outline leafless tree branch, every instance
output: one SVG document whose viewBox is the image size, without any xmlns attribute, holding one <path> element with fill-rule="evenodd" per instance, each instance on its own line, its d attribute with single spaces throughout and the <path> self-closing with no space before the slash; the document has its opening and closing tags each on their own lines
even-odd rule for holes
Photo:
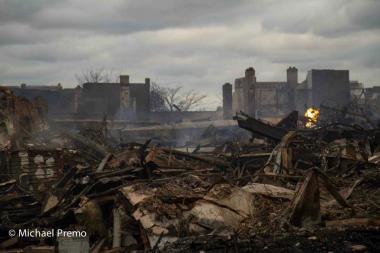
<svg viewBox="0 0 380 253">
<path fill-rule="evenodd" d="M 85 83 L 109 83 L 115 80 L 113 80 L 114 75 L 112 71 L 107 71 L 102 67 L 100 68 L 91 68 L 87 70 L 83 71 L 79 74 L 76 74 L 75 77 L 79 85 L 81 85 Z"/>
<path fill-rule="evenodd" d="M 164 102 L 165 102 L 166 106 L 169 111 L 186 111 L 193 110 L 200 106 L 204 100 L 207 96 L 199 93 L 192 90 L 187 91 L 183 91 L 183 87 L 179 86 L 172 88 L 165 88 L 158 86 L 159 92 L 162 97 Z"/>
</svg>

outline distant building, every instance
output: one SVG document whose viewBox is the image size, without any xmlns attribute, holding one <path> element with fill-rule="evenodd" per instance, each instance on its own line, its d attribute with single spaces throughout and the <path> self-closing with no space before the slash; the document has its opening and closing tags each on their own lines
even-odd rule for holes
<svg viewBox="0 0 380 253">
<path fill-rule="evenodd" d="M 351 100 L 359 105 L 364 105 L 365 103 L 365 90 L 363 83 L 361 83 L 357 81 L 350 81 L 350 90 Z"/>
<path fill-rule="evenodd" d="M 245 76 L 240 78 L 235 79 L 234 85 L 233 100 L 233 111 L 235 112 L 239 111 L 243 111 L 250 114 L 254 113 L 255 109 L 254 92 L 254 86 L 256 82 L 255 71 L 251 66 L 250 68 L 246 69 L 245 74 Z"/>
<path fill-rule="evenodd" d="M 78 108 L 78 114 L 89 118 L 106 116 L 109 118 L 114 115 L 119 111 L 120 103 L 120 83 L 84 83 L 82 88 L 81 95 Z"/>
<path fill-rule="evenodd" d="M 48 115 L 52 115 L 59 116 L 75 114 L 78 108 L 78 102 L 80 95 L 80 87 L 69 89 L 63 89 L 61 85 L 59 84 L 55 86 L 35 86 L 23 84 L 19 86 L 7 86 L 14 94 L 18 96 L 22 96 L 32 100 L 39 98 L 43 98 L 47 104 L 48 108 Z"/>
<path fill-rule="evenodd" d="M 298 70 L 294 67 L 289 67 L 286 72 L 287 74 L 287 81 L 281 81 L 260 82 L 256 80 L 256 76 L 254 68 L 250 67 L 245 72 L 245 76 L 240 78 L 235 79 L 235 84 L 233 94 L 233 104 L 232 109 L 233 113 L 241 111 L 256 117 L 277 116 L 284 115 L 293 110 L 297 110 L 303 112 L 309 107 L 313 106 L 319 108 L 322 104 L 342 107 L 347 106 L 351 100 L 351 93 L 352 91 L 349 80 L 349 70 L 318 70 L 314 69 L 309 71 L 305 81 L 298 83 Z"/>
<path fill-rule="evenodd" d="M 120 83 L 87 83 L 83 84 L 78 112 L 81 115 L 97 116 L 106 115 L 110 118 L 116 117 L 123 118 L 127 117 L 130 119 L 145 119 L 149 117 L 150 107 L 150 79 L 146 78 L 144 83 L 129 83 L 129 75 L 120 75 Z"/>
<path fill-rule="evenodd" d="M 235 85 L 233 95 L 233 113 L 242 111 L 248 114 L 259 117 L 266 116 L 271 116 L 281 114 L 285 114 L 291 111 L 294 107 L 293 99 L 294 95 L 294 89 L 298 84 L 297 69 L 293 67 L 288 69 L 287 74 L 287 81 L 261 82 L 257 82 L 254 68 L 251 67 L 245 70 L 245 76 L 240 78 L 235 79 Z"/>
<path fill-rule="evenodd" d="M 123 83 L 124 87 L 128 87 L 129 89 L 129 99 L 130 100 L 125 103 L 126 108 L 130 110 L 137 115 L 139 115 L 139 118 L 145 119 L 148 118 L 150 110 L 150 80 L 149 78 L 145 78 L 145 82 L 143 83 Z"/>
<path fill-rule="evenodd" d="M 308 87 L 310 87 L 312 92 L 312 98 L 311 105 L 318 108 L 323 104 L 327 105 L 331 105 L 335 106 L 340 107 L 348 106 L 350 102 L 350 91 L 349 70 L 318 70 L 315 69 L 308 71 L 307 78 L 306 78 Z"/>
<path fill-rule="evenodd" d="M 365 103 L 367 111 L 370 112 L 374 116 L 378 118 L 380 118 L 380 86 L 373 86 L 373 87 L 365 89 Z M 368 115 L 371 116 L 373 116 L 372 115 Z"/>
<path fill-rule="evenodd" d="M 89 122 L 101 120 L 106 117 L 109 120 L 117 120 L 126 121 L 132 125 L 145 124 L 150 122 L 161 123 L 188 121 L 205 121 L 221 119 L 224 116 L 222 110 L 218 111 L 151 111 L 150 82 L 150 78 L 145 78 L 144 82 L 138 83 L 131 83 L 128 75 L 120 75 L 120 82 L 110 83 L 85 83 L 81 86 L 75 88 L 65 89 L 59 84 L 55 86 L 36 86 L 23 84 L 20 86 L 5 86 L 12 90 L 17 95 L 26 97 L 31 100 L 42 98 L 48 108 L 48 118 L 54 121 L 63 122 L 67 125 L 76 124 L 77 120 L 81 122 Z M 229 104 L 232 111 L 232 87 L 231 87 Z M 231 118 L 232 114 L 230 110 Z"/>
<path fill-rule="evenodd" d="M 84 83 L 82 87 L 78 86 L 75 88 L 65 89 L 59 84 L 56 86 L 31 86 L 24 84 L 17 86 L 6 86 L 12 90 L 15 95 L 23 96 L 31 100 L 35 99 L 39 97 L 44 99 L 48 106 L 48 116 L 52 116 L 55 118 L 74 117 L 83 118 L 101 118 L 105 116 L 109 118 L 116 118 L 141 119 L 145 119 L 149 117 L 150 109 L 150 79 L 146 78 L 144 83 L 130 83 L 128 75 L 121 75 L 119 83 Z"/>
</svg>

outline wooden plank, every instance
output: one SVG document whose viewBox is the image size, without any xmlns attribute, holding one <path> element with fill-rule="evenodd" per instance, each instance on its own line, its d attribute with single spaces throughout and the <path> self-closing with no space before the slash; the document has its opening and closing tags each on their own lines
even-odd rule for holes
<svg viewBox="0 0 380 253">
<path fill-rule="evenodd" d="M 314 170 L 310 170 L 307 175 L 301 187 L 297 191 L 293 200 L 291 204 L 291 211 L 289 220 L 292 225 L 300 227 L 305 227 L 320 223 L 321 222 L 320 205 L 320 195 L 319 190 L 318 179 L 316 174 Z"/>
</svg>

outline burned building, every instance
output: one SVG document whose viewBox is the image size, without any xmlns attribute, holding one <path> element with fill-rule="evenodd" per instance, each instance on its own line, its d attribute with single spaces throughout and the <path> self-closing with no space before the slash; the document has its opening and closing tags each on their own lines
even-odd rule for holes
<svg viewBox="0 0 380 253">
<path fill-rule="evenodd" d="M 319 107 L 323 104 L 333 104 L 340 107 L 347 106 L 350 102 L 350 93 L 349 70 L 319 70 L 313 69 L 308 72 L 306 80 L 308 85 L 311 89 L 312 94 L 312 98 L 311 105 L 315 107 Z"/>
<path fill-rule="evenodd" d="M 351 95 L 352 91 L 349 79 L 349 70 L 343 70 L 317 69 L 313 69 L 307 72 L 306 80 L 299 84 L 295 90 L 295 100 L 296 110 L 301 111 L 305 111 L 306 108 L 313 107 L 319 108 L 324 105 L 327 106 L 331 106 L 341 108 L 348 106 L 351 101 L 353 96 Z"/>
<path fill-rule="evenodd" d="M 14 95 L 11 90 L 5 87 L 0 87 L 0 149 L 5 149 L 11 145 L 18 148 L 20 147 L 24 139 L 30 136 L 32 132 L 37 132 L 43 130 L 45 127 L 45 122 L 43 118 L 44 109 L 44 104 L 38 99 L 31 101 L 24 97 Z"/>
<path fill-rule="evenodd" d="M 164 124 L 118 130 L 119 142 L 100 128 L 87 131 L 73 131 L 67 128 L 56 131 L 45 131 L 39 113 L 39 105 L 16 96 L 5 88 L 2 92 L 0 122 L 3 127 L 3 136 L 17 127 L 12 137 L 17 137 L 26 131 L 25 138 L 17 138 L 19 146 L 6 140 L 0 151 L 0 167 L 2 175 L 0 182 L 0 247 L 3 252 L 158 252 L 244 252 L 281 251 L 285 241 L 290 252 L 309 252 L 311 248 L 321 252 L 360 248 L 372 252 L 379 252 L 379 228 L 380 194 L 378 190 L 380 175 L 380 128 L 364 129 L 342 123 L 307 129 L 300 125 L 298 114 L 293 112 L 275 124 L 268 124 L 243 113 L 236 115 L 233 120 L 206 122 L 182 122 L 175 125 L 166 124 L 168 117 L 180 118 L 187 114 L 205 117 L 210 112 L 157 112 L 150 115 L 165 120 Z M 93 114 L 109 110 L 114 113 L 121 109 L 144 112 L 138 97 L 147 91 L 136 83 L 141 90 L 134 90 L 127 77 L 122 75 L 120 84 L 85 84 L 80 90 L 80 105 L 92 106 Z M 247 105 L 256 112 L 266 109 L 264 105 L 266 97 L 259 97 L 259 93 L 270 92 L 275 93 L 297 82 L 295 68 L 290 68 L 287 82 L 257 83 L 248 78 L 241 81 L 242 88 L 248 88 L 255 103 Z M 57 231 L 56 236 L 47 239 L 42 236 L 16 236 L 15 228 L 19 230 Z M 225 109 L 231 108 L 232 85 L 226 84 L 224 88 Z M 66 238 L 57 234 L 61 231 L 84 233 L 79 236 Z M 374 89 L 368 96 L 375 100 L 379 91 Z M 291 106 L 291 93 L 284 93 L 289 95 L 287 106 Z M 247 96 L 247 104 L 252 97 Z"/>
<path fill-rule="evenodd" d="M 98 118 L 103 116 L 112 117 L 116 117 L 143 118 L 147 118 L 150 111 L 150 79 L 146 78 L 144 83 L 129 83 L 129 76 L 121 74 L 119 83 L 87 83 L 83 84 L 83 88 L 81 94 L 81 99 L 78 111 L 80 115 L 87 115 L 90 117 L 96 117 Z"/>
<path fill-rule="evenodd" d="M 112 115 L 116 114 L 119 108 L 120 104 L 120 98 L 119 100 L 120 92 L 120 84 L 116 83 L 84 83 L 81 93 L 81 99 L 79 104 L 78 111 L 79 115 L 90 117 L 100 117 L 103 115 Z"/>
<path fill-rule="evenodd" d="M 289 67 L 286 72 L 287 80 L 283 81 L 258 82 L 256 79 L 255 70 L 251 67 L 245 71 L 245 77 L 235 79 L 235 85 L 233 93 L 233 113 L 242 111 L 250 115 L 257 117 L 279 116 L 284 115 L 293 110 L 304 111 L 309 107 L 319 107 L 323 104 L 341 107 L 347 106 L 351 101 L 349 74 L 349 70 L 310 70 L 307 75 L 306 80 L 300 83 L 298 81 L 298 71 L 296 67 Z"/>
<path fill-rule="evenodd" d="M 256 82 L 255 71 L 252 67 L 245 70 L 245 76 L 240 78 L 235 79 L 234 85 L 233 102 L 233 111 L 244 111 L 250 114 L 255 112 L 255 103 L 254 99 L 251 99 L 255 97 L 254 90 L 254 85 Z"/>
<path fill-rule="evenodd" d="M 146 118 L 150 111 L 150 78 L 145 78 L 145 83 L 129 83 L 129 76 L 120 76 L 120 83 L 122 91 L 121 96 L 121 110 L 131 111 L 137 115 L 141 118 Z"/>
<path fill-rule="evenodd" d="M 376 86 L 369 88 L 365 89 L 365 94 L 364 103 L 366 107 L 367 111 L 369 111 L 374 116 L 378 118 L 380 118 L 380 86 Z"/>
<path fill-rule="evenodd" d="M 27 98 L 27 99 L 32 100 L 38 99 L 43 100 L 47 105 L 48 109 L 47 116 L 64 117 L 71 115 L 76 114 L 78 107 L 78 102 L 80 97 L 81 87 L 63 89 L 60 83 L 57 85 L 43 86 L 38 86 L 22 84 L 19 86 L 7 86 L 15 95 Z"/>
<path fill-rule="evenodd" d="M 221 119 L 223 116 L 221 111 L 151 111 L 151 87 L 149 78 L 145 78 L 144 82 L 138 83 L 131 83 L 128 75 L 120 75 L 120 82 L 110 83 L 85 83 L 81 86 L 74 88 L 64 88 L 60 85 L 52 86 L 35 86 L 22 84 L 21 86 L 6 86 L 17 95 L 25 97 L 31 100 L 41 100 L 46 104 L 47 110 L 47 119 L 52 122 L 69 125 L 76 127 L 79 124 L 84 124 L 95 121 L 98 122 L 107 119 L 119 126 L 130 124 L 162 123 L 201 120 L 210 120 Z M 232 86 L 230 90 L 230 120 L 232 117 Z"/>
<path fill-rule="evenodd" d="M 364 100 L 365 90 L 363 83 L 361 83 L 357 81 L 350 81 L 350 90 L 351 100 L 355 101 L 359 104 L 364 104 Z"/>
<path fill-rule="evenodd" d="M 364 130 L 346 126 L 335 126 L 305 130 L 297 127 L 297 116 L 293 113 L 274 126 L 244 115 L 236 118 L 237 122 L 221 121 L 217 127 L 225 132 L 231 123 L 269 140 L 260 143 L 236 142 L 236 137 L 228 134 L 222 144 L 212 148 L 198 144 L 195 149 L 185 150 L 150 142 L 159 128 L 130 129 L 130 134 L 135 136 L 139 132 L 145 132 L 143 143 L 130 142 L 122 143 L 116 147 L 109 145 L 113 140 L 106 138 L 99 143 L 77 132 L 63 131 L 59 134 L 46 132 L 47 138 L 43 141 L 36 139 L 28 139 L 28 149 L 18 150 L 6 148 L 0 151 L 2 176 L 0 183 L 0 205 L 1 209 L 0 230 L 0 247 L 3 252 L 71 252 L 75 253 L 90 252 L 163 252 L 222 252 L 281 252 L 285 244 L 289 252 L 309 252 L 311 248 L 318 252 L 334 251 L 347 248 L 346 252 L 365 252 L 350 249 L 360 248 L 372 252 L 379 252 L 379 215 L 380 194 L 378 190 L 380 174 L 380 153 L 371 152 L 379 149 L 380 143 L 376 138 L 380 129 Z M 215 129 L 203 123 L 177 125 L 178 134 L 191 129 L 196 125 L 206 130 L 202 138 L 210 137 Z M 57 231 L 57 235 L 47 239 L 43 236 L 18 236 L 12 233 L 16 229 L 24 231 Z M 65 237 L 58 234 L 59 230 L 81 234 Z M 170 126 L 160 126 L 161 130 L 171 132 Z M 58 149 L 45 149 L 53 145 Z"/>
<path fill-rule="evenodd" d="M 150 79 L 146 78 L 144 83 L 130 83 L 128 75 L 120 75 L 120 82 L 110 83 L 85 83 L 81 86 L 74 88 L 64 88 L 59 84 L 55 86 L 31 86 L 24 84 L 17 86 L 7 86 L 15 95 L 25 97 L 31 100 L 38 99 L 43 99 L 48 108 L 48 117 L 56 119 L 59 118 L 94 118 L 99 119 L 105 116 L 112 118 L 145 119 L 149 117 L 150 107 Z"/>
<path fill-rule="evenodd" d="M 247 113 L 247 114 L 259 116 L 270 116 L 287 113 L 294 108 L 292 97 L 294 97 L 294 89 L 298 84 L 297 70 L 295 67 L 287 69 L 287 81 L 257 82 L 254 68 L 251 67 L 246 69 L 244 77 L 235 79 L 235 85 L 233 95 L 233 112 L 237 112 L 242 111 Z"/>
</svg>

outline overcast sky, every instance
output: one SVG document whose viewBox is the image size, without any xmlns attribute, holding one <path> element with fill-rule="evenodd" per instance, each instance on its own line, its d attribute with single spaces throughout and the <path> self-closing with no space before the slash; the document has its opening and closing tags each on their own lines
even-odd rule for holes
<svg viewBox="0 0 380 253">
<path fill-rule="evenodd" d="M 243 75 L 244 69 L 251 65 L 255 68 L 258 81 L 285 81 L 287 66 L 296 66 L 299 70 L 299 80 L 304 81 L 307 69 L 319 68 L 350 69 L 350 80 L 359 80 L 367 86 L 380 85 L 380 0 L 189 0 L 0 0 L 0 84 L 18 85 L 23 82 L 31 85 L 60 84 L 66 87 L 76 86 L 75 74 L 91 68 L 105 68 L 117 74 L 129 74 L 132 82 L 138 82 L 147 77 L 160 84 L 167 86 L 179 85 L 209 93 L 208 107 L 217 105 L 222 84 Z"/>
</svg>

